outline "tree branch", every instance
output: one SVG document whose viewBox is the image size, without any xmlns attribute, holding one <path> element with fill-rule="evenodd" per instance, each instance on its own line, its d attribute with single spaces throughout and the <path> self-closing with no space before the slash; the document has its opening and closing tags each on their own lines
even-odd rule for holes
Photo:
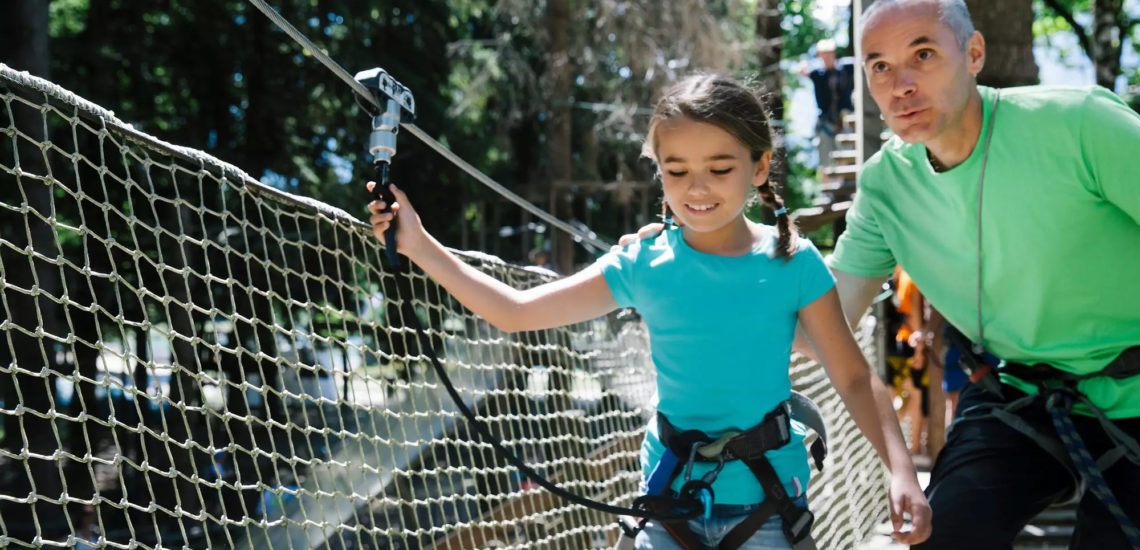
<svg viewBox="0 0 1140 550">
<path fill-rule="evenodd" d="M 1042 0 L 1044 5 L 1050 9 L 1068 23 L 1075 33 L 1082 48 L 1090 59 L 1094 58 L 1091 44 L 1086 29 L 1076 21 L 1071 10 L 1062 5 L 1059 0 Z"/>
<path fill-rule="evenodd" d="M 1129 18 L 1123 11 L 1120 15 L 1119 26 L 1118 24 L 1121 43 L 1128 37 L 1130 36 L 1134 27 L 1140 24 L 1140 18 Z"/>
</svg>

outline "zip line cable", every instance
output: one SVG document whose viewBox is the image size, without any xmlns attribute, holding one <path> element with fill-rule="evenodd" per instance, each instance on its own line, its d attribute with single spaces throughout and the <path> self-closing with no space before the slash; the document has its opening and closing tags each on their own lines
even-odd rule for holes
<svg viewBox="0 0 1140 550">
<path fill-rule="evenodd" d="M 409 122 L 401 122 L 400 126 L 458 167 L 486 186 L 532 214 L 567 233 L 604 251 L 608 250 L 612 245 L 559 219 L 498 183 L 458 156 L 414 124 Z M 299 31 L 280 14 L 262 0 L 248 0 L 300 45 L 311 52 L 318 60 L 352 88 L 359 96 L 364 98 L 383 112 L 384 108 L 367 88 L 355 80 L 351 74 Z"/>
</svg>

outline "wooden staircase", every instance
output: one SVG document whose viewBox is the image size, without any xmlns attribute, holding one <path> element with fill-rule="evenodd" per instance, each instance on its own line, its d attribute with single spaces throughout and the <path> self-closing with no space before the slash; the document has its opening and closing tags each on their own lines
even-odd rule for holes
<svg viewBox="0 0 1140 550">
<path fill-rule="evenodd" d="M 855 192 L 858 168 L 857 135 L 855 131 L 855 116 L 849 115 L 844 117 L 841 133 L 836 136 L 837 145 L 831 156 L 831 165 L 823 169 L 822 173 L 827 181 L 822 182 L 819 188 L 820 194 L 810 207 L 800 208 L 793 212 L 792 216 L 801 231 L 810 232 L 829 224 L 841 223 L 851 205 L 851 199 Z"/>
</svg>

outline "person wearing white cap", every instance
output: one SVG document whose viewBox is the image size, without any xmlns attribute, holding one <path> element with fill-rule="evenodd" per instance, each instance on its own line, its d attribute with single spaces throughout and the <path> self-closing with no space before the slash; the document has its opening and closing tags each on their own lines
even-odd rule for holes
<svg viewBox="0 0 1140 550">
<path fill-rule="evenodd" d="M 851 97 L 854 80 L 853 64 L 849 63 L 837 63 L 835 41 L 830 39 L 823 39 L 816 44 L 816 53 L 824 65 L 814 70 L 802 72 L 812 80 L 819 115 L 815 130 L 817 151 L 819 155 L 819 164 L 821 171 L 825 167 L 831 165 L 831 154 L 836 148 L 836 135 L 841 127 L 843 113 L 854 111 Z"/>
</svg>

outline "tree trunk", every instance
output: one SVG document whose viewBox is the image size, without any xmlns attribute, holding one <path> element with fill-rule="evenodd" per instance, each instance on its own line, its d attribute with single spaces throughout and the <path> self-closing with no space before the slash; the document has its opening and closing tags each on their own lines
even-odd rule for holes
<svg viewBox="0 0 1140 550">
<path fill-rule="evenodd" d="M 783 39 L 783 31 L 781 24 L 780 0 L 762 0 L 758 3 L 756 17 L 756 34 L 758 49 L 759 80 L 763 88 L 765 104 L 776 132 L 773 151 L 772 166 L 769 178 L 780 197 L 786 198 L 787 168 L 786 151 L 783 138 L 784 130 L 784 105 L 782 89 L 783 84 L 782 73 L 779 64 L 782 55 Z"/>
<path fill-rule="evenodd" d="M 1091 42 L 1092 51 L 1087 52 L 1094 63 L 1097 84 L 1111 90 L 1115 88 L 1115 81 L 1121 70 L 1121 50 L 1126 29 L 1121 21 L 1127 21 L 1127 14 L 1123 13 L 1123 0 L 1095 0 L 1092 7 L 1093 15 L 1093 24 Z M 1075 28 L 1074 32 L 1081 32 Z"/>
<path fill-rule="evenodd" d="M 196 278 L 177 274 L 181 269 L 199 273 L 204 270 L 196 249 L 188 242 L 180 242 L 170 247 L 159 257 L 175 269 L 159 274 L 172 301 L 166 304 L 165 312 L 172 333 L 181 337 L 172 338 L 171 347 L 174 370 L 171 374 L 169 399 L 174 404 L 196 406 L 202 404 L 200 383 L 192 376 L 200 370 L 194 345 L 189 342 L 198 335 L 193 311 L 190 306 L 198 292 Z M 195 485 L 180 477 L 170 482 L 171 492 L 159 492 L 155 499 L 158 504 L 170 507 L 176 505 L 190 514 L 197 514 L 205 504 L 197 496 Z M 161 409 L 160 414 L 167 415 L 165 429 L 174 442 L 187 442 L 193 435 L 192 426 L 205 420 L 202 416 L 175 409 Z M 202 233 L 191 210 L 184 206 L 177 206 L 164 213 L 167 220 L 179 220 L 176 227 L 179 234 L 198 236 Z M 193 453 L 178 446 L 165 444 L 166 455 L 179 473 L 196 472 Z M 150 482 L 158 487 L 164 486 L 166 481 L 152 476 Z M 259 350 L 272 355 L 275 350 Z"/>
<path fill-rule="evenodd" d="M 857 61 L 854 65 L 856 83 L 853 101 L 856 112 L 861 113 L 861 117 L 857 118 L 856 130 L 860 137 L 857 143 L 859 173 L 862 173 L 862 164 L 881 149 L 882 143 L 881 136 L 884 128 L 880 110 L 870 94 L 865 82 L 865 77 L 862 63 Z M 861 20 L 863 13 L 873 0 L 854 0 L 852 7 L 852 20 Z M 855 60 L 862 59 L 862 45 L 852 38 Z M 858 29 L 859 22 L 855 21 L 851 27 Z M 836 231 L 834 236 L 837 240 L 841 231 Z"/>
<path fill-rule="evenodd" d="M 283 131 L 273 105 L 279 98 L 275 96 L 274 83 L 275 78 L 271 64 L 253 61 L 242 65 L 249 104 L 245 114 L 247 139 L 241 140 L 240 158 L 244 169 L 256 178 L 261 176 L 285 147 Z M 255 59 L 272 59 L 280 45 L 279 38 L 272 35 L 272 26 L 266 17 L 250 17 L 248 38 L 250 51 L 257 53 Z"/>
<path fill-rule="evenodd" d="M 3 376 L 5 408 L 10 411 L 20 406 L 35 412 L 4 416 L 5 448 L 14 455 L 27 452 L 52 456 L 60 446 L 52 421 L 38 416 L 52 409 L 51 395 L 58 367 L 50 338 L 25 335 L 46 332 L 60 338 L 58 306 L 44 295 L 61 296 L 59 268 L 25 253 L 16 253 L 6 247 L 0 259 L 0 276 L 5 310 L 1 311 L 18 330 L 6 330 L 7 341 L 0 344 L 9 347 L 10 363 L 0 365 L 4 369 L 17 369 L 35 374 L 19 374 L 13 370 Z M 18 250 L 26 247 L 48 258 L 58 257 L 59 249 L 53 228 L 41 220 L 51 218 L 54 211 L 51 186 L 38 178 L 49 175 L 46 155 L 28 140 L 18 139 L 16 166 L 21 172 L 37 176 L 29 179 L 18 175 L 13 180 L 31 212 L 15 219 L 15 230 L 4 235 Z M 8 6 L 7 15 L 0 18 L 0 57 L 14 68 L 45 78 L 49 78 L 48 3 L 36 0 L 17 0 Z M 32 458 L 24 461 L 32 479 L 23 479 L 25 474 L 16 475 L 24 483 L 34 480 L 35 492 L 40 496 L 55 499 L 63 492 L 58 461 Z M 46 141 L 44 114 L 13 102 L 11 110 L 16 128 L 33 142 Z M 33 511 L 43 526 L 36 526 L 51 534 L 63 525 L 61 507 L 43 500 L 37 500 Z M 31 528 L 31 507 L 15 506 L 11 511 L 1 510 L 10 529 Z M 14 486 L 8 494 L 23 497 Z M 25 485 L 18 489 L 31 491 L 31 486 Z"/>
<path fill-rule="evenodd" d="M 548 85 L 548 120 L 547 124 L 548 180 L 551 185 L 561 181 L 570 181 L 572 174 L 572 166 L 570 98 L 573 67 L 569 55 L 570 0 L 548 0 L 546 16 L 549 55 L 546 69 Z M 562 231 L 555 231 L 553 258 L 555 269 L 562 273 L 570 273 L 573 269 L 574 246 L 571 236 Z M 555 215 L 564 222 L 573 216 L 573 199 L 568 188 L 558 190 L 555 196 Z"/>
<path fill-rule="evenodd" d="M 1082 49 L 1093 63 L 1097 84 L 1110 89 L 1115 89 L 1115 80 L 1122 70 L 1120 61 L 1123 40 L 1137 23 L 1123 10 L 1123 0 L 1092 0 L 1091 7 L 1093 18 L 1091 32 L 1074 17 L 1074 3 L 1061 0 L 1042 0 L 1043 4 L 1067 22 L 1075 35 Z"/>
<path fill-rule="evenodd" d="M 987 54 L 984 68 L 978 76 L 979 84 L 1000 88 L 1035 84 L 1039 82 L 1037 66 L 1034 59 L 1032 26 L 1033 22 L 1032 0 L 1005 0 L 998 2 L 991 0 L 966 0 L 976 28 L 985 37 Z"/>
</svg>

